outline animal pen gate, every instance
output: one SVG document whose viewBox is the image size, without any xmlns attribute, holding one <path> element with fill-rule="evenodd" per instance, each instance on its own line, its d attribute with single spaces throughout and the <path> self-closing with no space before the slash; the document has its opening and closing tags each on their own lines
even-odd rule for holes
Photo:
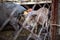
<svg viewBox="0 0 60 40">
<path fill-rule="evenodd" d="M 52 0 L 52 3 L 49 3 L 45 0 L 47 2 L 42 4 L 42 3 L 41 4 L 38 4 L 38 2 L 36 2 L 36 4 L 34 4 L 34 6 L 32 7 L 33 10 L 32 10 L 32 12 L 29 13 L 28 16 L 25 18 L 24 22 L 23 22 L 22 27 L 14 32 L 14 34 L 13 38 L 11 40 L 17 40 L 17 38 L 18 38 L 20 33 L 22 32 L 22 30 L 26 30 L 26 31 L 29 31 L 27 32 L 28 33 L 28 36 L 27 36 L 26 40 L 56 40 L 56 33 L 57 31 L 56 31 L 56 26 L 54 24 L 56 24 L 56 21 L 57 21 L 57 3 L 59 2 L 57 0 Z M 39 6 L 40 6 L 40 9 L 37 10 L 37 11 L 34 11 L 34 9 L 37 3 Z M 1 26 L 2 27 L 1 30 L 3 29 L 4 25 L 6 25 L 7 21 L 9 21 L 9 19 Z M 16 9 L 14 9 L 14 11 L 12 12 L 11 16 L 13 16 L 14 13 L 18 8 L 16 7 Z M 39 28 L 39 30 L 38 29 L 37 27 L 38 27 L 38 23 L 40 28 Z M 33 19 L 31 19 L 33 17 Z M 23 40 L 25 40 L 24 38 Z M 11 18 L 11 17 L 8 17 Z M 29 22 L 29 21 L 31 21 Z M 37 32 L 37 31 L 39 31 Z M 19 20 L 18 20 L 19 21 Z M 31 23 L 32 22 L 32 23 Z M 35 30 L 35 31 L 34 31 Z M 29 33 L 28 33 L 29 32 Z"/>
</svg>

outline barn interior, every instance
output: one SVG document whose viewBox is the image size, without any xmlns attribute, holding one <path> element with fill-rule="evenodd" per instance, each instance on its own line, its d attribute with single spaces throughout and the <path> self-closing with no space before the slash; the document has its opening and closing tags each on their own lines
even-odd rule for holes
<svg viewBox="0 0 60 40">
<path fill-rule="evenodd" d="M 60 11 L 60 4 L 59 6 L 60 2 L 59 0 L 0 0 L 0 40 L 60 40 L 60 13 L 59 15 Z"/>
</svg>

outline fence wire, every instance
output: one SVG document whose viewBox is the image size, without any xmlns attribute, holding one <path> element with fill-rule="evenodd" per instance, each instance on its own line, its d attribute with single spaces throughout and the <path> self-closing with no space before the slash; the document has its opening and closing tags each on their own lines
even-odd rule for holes
<svg viewBox="0 0 60 40">
<path fill-rule="evenodd" d="M 35 40 L 50 40 L 49 36 L 50 38 L 50 34 L 48 33 L 50 33 L 49 29 L 50 25 L 48 22 L 50 21 L 50 17 L 49 17 L 51 13 L 51 6 L 48 2 L 47 4 L 47 0 L 46 3 L 42 4 L 37 4 L 41 7 L 36 11 L 34 11 L 34 9 L 36 5 L 36 4 L 32 7 L 32 12 L 29 12 L 27 17 L 25 19 L 20 29 L 18 31 L 17 29 L 15 33 L 14 31 L 14 35 L 12 40 L 18 40 L 16 39 L 20 36 L 19 35 L 22 31 L 23 30 L 25 29 L 29 31 L 31 33 L 29 33 L 27 38 L 26 39 L 26 40 L 30 40 L 30 38 L 33 38 Z M 13 11 L 11 15 L 16 11 L 16 8 L 15 11 Z M 42 25 L 38 27 L 38 24 L 40 25 Z M 6 23 L 3 24 L 3 25 L 4 26 Z M 39 2 L 35 2 L 37 3 Z M 9 20 L 11 20 L 10 18 Z M 19 22 L 19 20 L 17 21 Z M 39 28 L 39 30 L 37 29 Z M 20 25 L 21 24 L 19 24 L 19 25 Z M 35 32 L 35 33 L 34 34 L 34 32 Z M 24 38 L 24 40 L 25 40 L 25 39 Z"/>
<path fill-rule="evenodd" d="M 49 33 L 48 28 L 49 28 L 48 17 L 49 11 L 52 11 L 50 10 L 51 6 L 47 3 L 43 5 L 42 8 L 40 4 L 39 6 L 41 7 L 38 11 L 34 11 L 34 6 L 35 8 L 36 4 L 34 5 L 32 9 L 33 9 L 33 11 L 29 13 L 27 17 L 26 17 L 24 22 L 23 23 L 21 28 L 15 35 L 13 39 L 14 40 L 16 40 L 19 35 L 19 34 L 23 29 L 23 28 L 29 31 L 30 33 L 27 38 L 26 40 L 30 40 L 31 36 L 34 40 L 46 40 L 46 37 L 47 39 L 48 40 L 50 39 L 48 38 L 47 37 L 49 37 Z M 41 30 L 40 28 L 38 34 L 36 34 L 33 32 L 34 30 L 37 26 L 38 21 L 40 24 L 41 26 L 42 24 Z M 31 17 L 34 15 L 38 15 L 35 17 L 35 21 L 33 18 L 31 21 Z M 34 24 L 33 22 L 34 20 Z M 40 20 L 40 21 L 39 22 L 39 20 Z M 29 21 L 30 21 L 30 22 L 29 23 Z M 32 23 L 31 24 L 31 22 L 32 22 Z M 30 28 L 31 28 L 31 29 L 30 30 Z"/>
</svg>

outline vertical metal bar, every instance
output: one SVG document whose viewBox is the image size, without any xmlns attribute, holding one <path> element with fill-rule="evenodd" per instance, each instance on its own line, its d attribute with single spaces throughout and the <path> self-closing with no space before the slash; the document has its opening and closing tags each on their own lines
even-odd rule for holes
<svg viewBox="0 0 60 40">
<path fill-rule="evenodd" d="M 52 24 L 56 24 L 57 23 L 57 19 L 58 9 L 57 11 L 58 7 L 58 0 L 52 0 L 52 13 L 51 22 Z M 56 34 L 57 30 L 56 26 L 52 26 L 51 29 L 51 40 L 56 40 Z"/>
</svg>

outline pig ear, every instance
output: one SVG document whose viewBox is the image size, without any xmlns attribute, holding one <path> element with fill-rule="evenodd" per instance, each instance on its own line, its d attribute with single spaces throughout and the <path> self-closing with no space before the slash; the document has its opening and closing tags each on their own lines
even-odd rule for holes
<svg viewBox="0 0 60 40">
<path fill-rule="evenodd" d="M 43 7 L 40 9 L 44 11 L 41 12 L 44 13 L 46 15 L 48 15 L 49 11 L 49 9 L 44 7 Z"/>
<path fill-rule="evenodd" d="M 44 7 L 43 7 L 38 10 L 37 11 L 38 13 L 42 13 L 46 15 L 48 15 L 49 11 L 50 10 Z"/>
<path fill-rule="evenodd" d="M 49 13 L 49 9 L 45 8 L 45 14 L 48 15 Z"/>
</svg>

